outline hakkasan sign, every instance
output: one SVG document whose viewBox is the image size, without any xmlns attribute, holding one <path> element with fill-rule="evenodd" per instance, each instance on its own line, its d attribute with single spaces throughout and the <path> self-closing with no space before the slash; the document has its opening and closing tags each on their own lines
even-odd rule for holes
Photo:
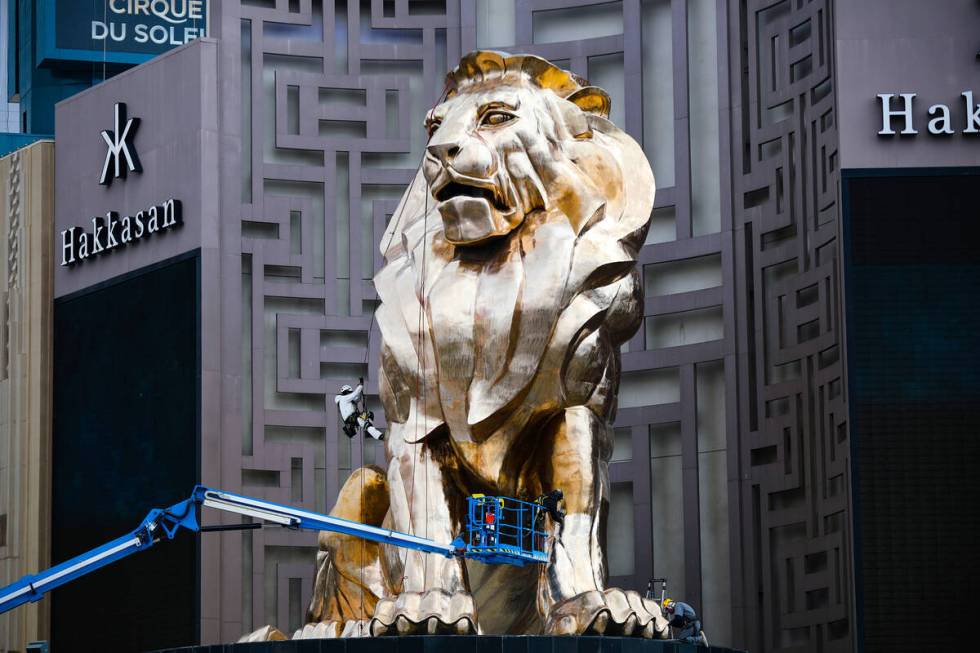
<svg viewBox="0 0 980 653">
<path fill-rule="evenodd" d="M 74 60 L 129 64 L 141 63 L 154 56 L 207 34 L 208 0 L 101 0 L 94 2 L 79 0 L 38 0 L 38 34 L 42 60 L 46 59 L 67 61 Z"/>
</svg>

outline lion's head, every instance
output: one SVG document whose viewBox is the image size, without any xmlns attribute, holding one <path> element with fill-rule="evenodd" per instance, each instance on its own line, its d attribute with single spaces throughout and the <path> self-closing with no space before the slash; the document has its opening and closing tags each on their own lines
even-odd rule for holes
<svg viewBox="0 0 980 653">
<path fill-rule="evenodd" d="M 639 145 L 607 119 L 611 101 L 604 91 L 536 56 L 478 52 L 467 55 L 448 76 L 446 99 L 429 113 L 425 122 L 430 134 L 421 170 L 391 220 L 381 246 L 388 265 L 374 278 L 382 303 L 378 316 L 384 339 L 382 394 L 389 420 L 401 423 L 413 406 L 464 438 L 526 396 L 532 380 L 545 374 L 562 375 L 583 332 L 579 320 L 590 321 L 610 352 L 635 331 L 640 319 L 635 259 L 648 227 L 654 194 L 653 174 Z M 587 295 L 589 306 L 573 301 Z"/>
<path fill-rule="evenodd" d="M 426 126 L 430 137 L 423 164 L 424 175 L 444 223 L 446 239 L 457 245 L 474 244 L 511 232 L 529 213 L 546 208 L 550 189 L 577 176 L 570 166 L 564 144 L 593 138 L 585 113 L 607 117 L 610 103 L 607 93 L 535 56 L 508 56 L 493 52 L 478 52 L 465 57 L 458 68 L 449 75 L 447 99 L 427 115 Z"/>
</svg>

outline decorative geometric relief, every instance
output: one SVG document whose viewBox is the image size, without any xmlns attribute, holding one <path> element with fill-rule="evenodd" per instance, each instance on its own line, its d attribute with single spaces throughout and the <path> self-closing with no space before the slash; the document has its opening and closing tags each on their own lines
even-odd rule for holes
<svg viewBox="0 0 980 653">
<path fill-rule="evenodd" d="M 21 153 L 15 150 L 9 157 L 9 165 L 7 183 L 8 192 L 7 205 L 7 228 L 6 232 L 7 254 L 7 282 L 0 305 L 0 357 L 0 380 L 7 380 L 10 374 L 11 352 L 11 307 L 12 299 L 18 294 L 20 263 L 21 229 L 21 195 L 22 191 L 21 174 Z"/>
<path fill-rule="evenodd" d="M 632 542 L 608 541 L 610 584 L 642 590 L 653 575 L 669 577 L 671 595 L 682 596 L 711 621 L 715 641 L 731 641 L 730 521 L 726 510 L 728 473 L 727 446 L 729 407 L 724 388 L 735 386 L 735 374 L 732 335 L 726 332 L 725 314 L 728 298 L 723 264 L 730 265 L 730 248 L 720 234 L 731 225 L 720 209 L 717 33 L 727 30 L 714 1 L 626 0 L 619 2 L 528 0 L 473 0 L 463 3 L 463 49 L 487 48 L 538 54 L 568 68 L 608 91 L 612 99 L 611 118 L 642 144 L 657 177 L 658 188 L 651 230 L 639 257 L 646 288 L 644 325 L 624 350 L 611 478 L 610 533 Z M 714 402 L 697 401 L 702 364 L 710 364 Z M 699 449 L 699 433 L 705 433 L 706 424 L 717 425 L 718 448 Z M 703 564 L 701 550 L 714 557 Z M 465 19 L 475 15 L 475 29 Z M 624 510 L 632 501 L 632 516 Z"/>
<path fill-rule="evenodd" d="M 842 383 L 839 244 L 837 238 L 837 137 L 833 114 L 833 4 L 831 0 L 746 1 L 731 16 L 740 40 L 731 46 L 739 109 L 732 117 L 734 165 L 741 173 L 734 176 L 735 216 L 743 234 L 737 241 L 739 349 L 748 361 L 740 376 L 741 429 L 744 446 L 741 463 L 750 480 L 744 485 L 742 536 L 751 555 L 745 557 L 743 596 L 748 624 L 745 644 L 754 651 L 852 649 L 850 559 L 849 469 L 846 412 Z"/>
<path fill-rule="evenodd" d="M 631 499 L 633 538 L 610 548 L 616 585 L 642 588 L 653 574 L 669 576 L 672 593 L 692 602 L 710 624 L 714 640 L 758 650 L 843 650 L 852 647 L 847 423 L 843 393 L 837 228 L 837 136 L 833 111 L 833 3 L 827 0 L 740 1 L 624 0 L 620 2 L 521 0 L 372 1 L 250 0 L 240 6 L 243 139 L 241 215 L 244 429 L 241 461 L 243 491 L 321 510 L 328 509 L 350 469 L 385 458 L 381 446 L 341 436 L 332 397 L 340 383 L 364 375 L 371 402 L 378 389 L 367 362 L 377 360 L 379 339 L 370 319 L 378 299 L 369 278 L 381 263 L 376 243 L 422 156 L 422 116 L 441 94 L 443 73 L 464 51 L 488 47 L 539 54 L 590 78 L 612 94 L 614 119 L 643 144 L 659 183 L 651 230 L 639 257 L 645 283 L 644 326 L 625 349 L 611 478 L 614 488 L 611 518 L 628 525 L 623 510 Z M 296 600 L 312 578 L 314 535 L 256 530 L 243 534 L 243 593 L 244 630 L 267 623 L 296 624 Z"/>
<path fill-rule="evenodd" d="M 424 146 L 423 116 L 441 94 L 447 61 L 459 59 L 459 3 L 307 0 L 252 0 L 240 6 L 243 149 L 241 224 L 242 245 L 243 399 L 242 492 L 326 512 L 350 471 L 364 464 L 385 463 L 382 444 L 347 438 L 341 433 L 333 397 L 342 385 L 364 376 L 368 401 L 384 427 L 373 366 L 379 351 L 379 336 L 371 321 L 378 300 L 370 278 L 380 265 L 379 239 L 404 190 L 415 174 Z M 243 591 L 243 631 L 270 623 L 291 628 L 302 622 L 313 579 L 316 533 L 247 531 L 243 540 L 243 578 L 253 579 Z"/>
</svg>

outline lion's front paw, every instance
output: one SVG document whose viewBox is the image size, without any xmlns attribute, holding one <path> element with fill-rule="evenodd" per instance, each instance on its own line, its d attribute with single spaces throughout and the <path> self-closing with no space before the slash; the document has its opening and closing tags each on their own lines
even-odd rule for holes
<svg viewBox="0 0 980 653">
<path fill-rule="evenodd" d="M 349 620 L 345 622 L 329 621 L 314 623 L 309 623 L 294 633 L 292 639 L 323 639 L 369 637 L 369 620 Z"/>
<path fill-rule="evenodd" d="M 663 617 L 659 606 L 653 601 L 642 597 L 636 592 L 611 588 L 604 591 L 593 590 L 576 595 L 552 606 L 547 619 L 546 628 L 547 633 L 553 635 L 602 634 L 664 639 L 668 637 L 667 621 Z"/>
<path fill-rule="evenodd" d="M 451 593 L 441 590 L 430 590 L 423 592 L 405 592 L 393 598 L 382 598 L 377 604 L 373 618 L 370 623 L 371 636 L 430 634 L 472 634 L 478 632 L 475 606 L 471 594 L 463 592 Z"/>
</svg>

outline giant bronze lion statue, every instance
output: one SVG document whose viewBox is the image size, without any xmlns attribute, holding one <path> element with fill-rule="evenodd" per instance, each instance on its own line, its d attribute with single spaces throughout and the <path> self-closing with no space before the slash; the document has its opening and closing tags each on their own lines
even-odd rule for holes
<svg viewBox="0 0 980 653">
<path fill-rule="evenodd" d="M 642 297 L 635 257 L 645 238 L 655 194 L 654 176 L 639 145 L 607 119 L 611 101 L 604 91 L 538 57 L 482 51 L 466 55 L 447 78 L 447 96 L 426 118 L 429 139 L 420 173 L 403 198 L 381 242 L 386 264 L 374 279 L 382 303 L 376 314 L 383 338 L 379 387 L 388 425 L 388 470 L 369 467 L 356 471 L 342 489 L 333 514 L 449 543 L 465 527 L 465 498 L 474 493 L 532 498 L 556 488 L 564 491 L 566 515 L 563 526 L 549 523 L 548 564 L 523 567 L 488 565 L 370 543 L 347 536 L 322 532 L 315 590 L 303 636 L 448 633 L 603 634 L 666 637 L 667 628 L 658 605 L 634 592 L 606 587 L 605 544 L 609 494 L 608 467 L 620 370 L 620 348 L 640 326 Z"/>
</svg>

